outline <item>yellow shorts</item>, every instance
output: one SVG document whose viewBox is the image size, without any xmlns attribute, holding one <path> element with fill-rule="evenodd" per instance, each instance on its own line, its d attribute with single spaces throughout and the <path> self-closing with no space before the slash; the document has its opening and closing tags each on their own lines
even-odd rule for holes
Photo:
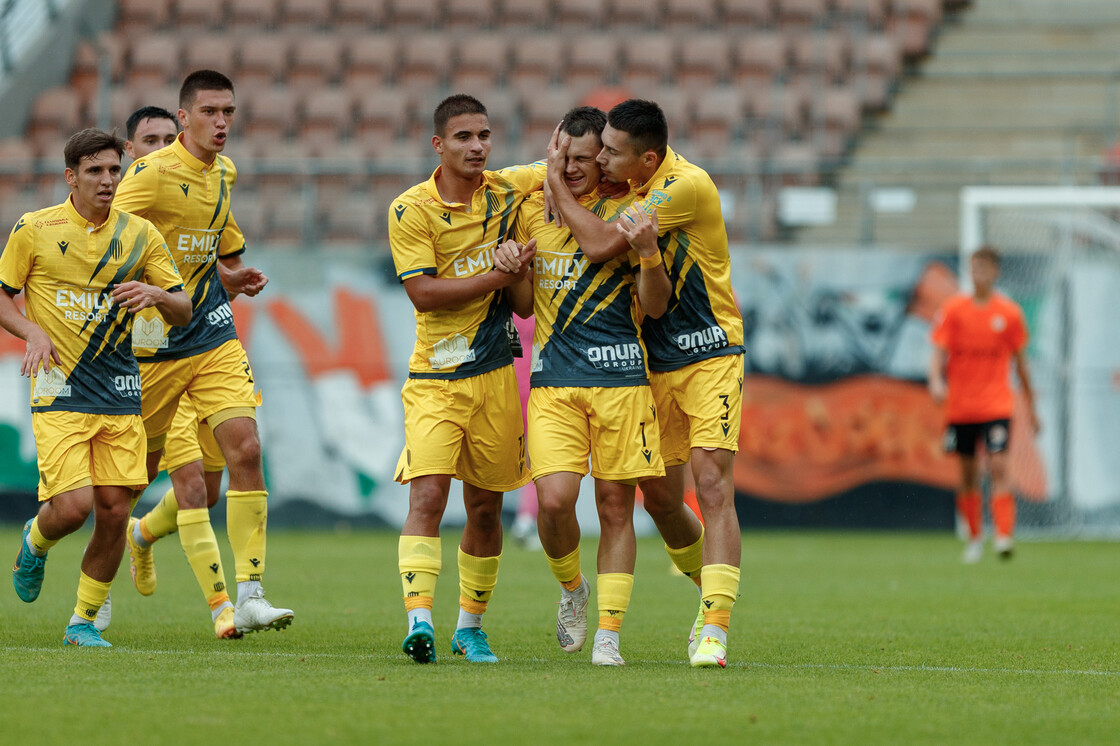
<svg viewBox="0 0 1120 746">
<path fill-rule="evenodd" d="M 397 464 L 395 480 L 404 484 L 416 477 L 438 474 L 449 474 L 476 487 L 503 492 L 523 486 L 530 480 L 525 465 L 525 444 L 522 414 L 517 381 L 512 364 L 493 371 L 457 380 L 427 379 L 408 379 L 401 393 L 405 416 L 405 447 Z"/>
<path fill-rule="evenodd" d="M 740 354 L 713 357 L 686 366 L 675 371 L 651 374 L 651 384 L 661 426 L 661 452 L 667 466 L 687 463 L 692 448 L 714 448 L 737 452 L 741 421 L 744 357 Z"/>
<path fill-rule="evenodd" d="M 32 424 L 38 455 L 39 482 L 38 493 L 39 501 L 46 501 L 63 492 L 86 486 L 123 486 L 142 490 L 147 484 L 144 441 L 146 435 L 139 415 L 111 415 L 64 411 L 33 413 Z"/>
<path fill-rule="evenodd" d="M 529 400 L 528 454 L 534 480 L 558 472 L 588 473 L 588 460 L 590 456 L 592 477 L 620 482 L 664 475 L 664 467 L 660 453 L 660 438 L 653 397 L 649 386 L 621 387 L 540 387 L 531 389 Z"/>
<path fill-rule="evenodd" d="M 182 394 L 187 392 L 195 408 L 198 419 L 208 422 L 211 428 L 235 417 L 254 417 L 258 400 L 254 392 L 254 380 L 247 356 L 239 340 L 228 341 L 216 348 L 187 358 L 140 363 L 143 419 L 147 434 L 149 451 L 160 450 L 169 431 Z"/>
<path fill-rule="evenodd" d="M 225 470 L 225 460 L 211 429 L 207 423 L 198 419 L 196 411 L 189 395 L 184 394 L 180 399 L 167 439 L 159 469 L 170 473 L 192 462 L 202 460 L 204 471 L 215 472 Z"/>
</svg>

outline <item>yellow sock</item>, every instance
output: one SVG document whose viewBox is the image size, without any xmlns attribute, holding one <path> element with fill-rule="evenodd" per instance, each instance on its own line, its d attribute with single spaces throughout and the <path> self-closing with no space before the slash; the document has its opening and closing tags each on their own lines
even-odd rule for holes
<svg viewBox="0 0 1120 746">
<path fill-rule="evenodd" d="M 705 565 L 701 571 L 702 581 L 702 601 L 705 607 L 705 624 L 712 624 L 726 631 L 729 629 L 730 613 L 738 594 L 740 581 L 740 568 L 725 564 Z"/>
<path fill-rule="evenodd" d="M 145 540 L 151 543 L 176 531 L 178 525 L 177 521 L 178 505 L 174 490 L 170 488 L 158 504 L 141 519 L 140 528 Z"/>
<path fill-rule="evenodd" d="M 565 556 L 557 559 L 546 556 L 547 561 L 554 576 L 566 590 L 573 591 L 578 589 L 582 581 L 580 562 L 580 550 L 577 544 L 576 550 Z"/>
<path fill-rule="evenodd" d="M 103 582 L 95 580 L 82 572 L 80 576 L 77 594 L 77 604 L 74 611 L 76 615 L 90 622 L 94 621 L 100 608 L 104 603 L 109 594 L 111 582 Z"/>
<path fill-rule="evenodd" d="M 468 613 L 481 615 L 485 613 L 488 602 L 496 585 L 501 555 L 490 557 L 477 557 L 467 554 L 459 547 L 458 552 L 458 566 L 460 585 L 460 607 Z"/>
<path fill-rule="evenodd" d="M 398 544 L 398 564 L 401 577 L 406 612 L 418 608 L 432 609 L 436 584 L 442 565 L 441 550 L 441 541 L 439 537 L 432 537 L 401 535 Z"/>
<path fill-rule="evenodd" d="M 37 516 L 33 521 L 29 533 L 29 538 L 31 543 L 39 553 L 44 554 L 60 540 L 48 540 L 40 533 Z"/>
<path fill-rule="evenodd" d="M 212 609 L 229 600 L 219 551 L 207 508 L 179 510 L 178 517 L 179 538 L 185 554 L 203 593 Z"/>
<path fill-rule="evenodd" d="M 598 628 L 604 630 L 619 631 L 630 601 L 633 587 L 634 575 L 626 573 L 602 573 L 597 576 L 596 594 L 599 613 Z"/>
<path fill-rule="evenodd" d="M 265 556 L 267 513 L 267 491 L 248 491 L 242 492 L 230 490 L 226 492 L 227 502 L 227 533 L 235 560 L 236 582 L 260 581 L 265 569 Z"/>
<path fill-rule="evenodd" d="M 702 551 L 704 536 L 704 530 L 702 525 L 700 538 L 694 544 L 681 548 L 671 548 L 666 543 L 665 548 L 676 568 L 689 578 L 699 587 L 701 586 L 700 572 L 703 565 L 702 556 Z"/>
</svg>

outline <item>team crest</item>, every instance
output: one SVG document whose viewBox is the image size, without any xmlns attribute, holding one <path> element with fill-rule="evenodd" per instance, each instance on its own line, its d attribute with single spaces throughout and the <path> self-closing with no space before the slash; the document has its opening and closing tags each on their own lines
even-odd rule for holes
<svg viewBox="0 0 1120 746">
<path fill-rule="evenodd" d="M 1002 315 L 996 315 L 991 318 L 990 323 L 991 327 L 994 332 L 1001 332 L 1007 327 L 1007 321 Z"/>
</svg>

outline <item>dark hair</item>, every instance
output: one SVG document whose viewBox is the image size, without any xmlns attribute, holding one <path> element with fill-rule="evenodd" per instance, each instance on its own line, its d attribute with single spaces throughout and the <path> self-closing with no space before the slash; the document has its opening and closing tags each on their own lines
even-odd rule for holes
<svg viewBox="0 0 1120 746">
<path fill-rule="evenodd" d="M 668 139 L 668 126 L 663 112 L 656 102 L 637 99 L 629 99 L 618 104 L 611 109 L 608 115 L 608 122 L 612 128 L 627 133 L 632 144 L 639 154 L 652 150 L 661 158 L 665 157 Z"/>
<path fill-rule="evenodd" d="M 150 119 L 158 119 L 162 118 L 171 120 L 177 127 L 178 123 L 176 117 L 170 111 L 158 106 L 145 106 L 138 109 L 130 115 L 126 123 L 126 136 L 129 141 L 134 138 L 137 127 L 143 120 Z"/>
<path fill-rule="evenodd" d="M 453 117 L 466 114 L 477 114 L 488 115 L 485 107 L 478 99 L 466 94 L 455 94 L 444 99 L 436 108 L 433 115 L 434 135 L 442 137 L 448 122 Z"/>
<path fill-rule="evenodd" d="M 199 91 L 206 90 L 223 91 L 227 90 L 233 93 L 234 89 L 232 82 L 228 77 L 219 72 L 211 70 L 198 70 L 188 75 L 182 84 L 179 95 L 179 108 L 189 110 Z"/>
<path fill-rule="evenodd" d="M 992 263 L 998 268 L 1001 264 L 1001 256 L 997 249 L 990 245 L 983 245 L 972 254 L 972 259 L 979 259 L 988 261 Z"/>
<path fill-rule="evenodd" d="M 587 134 L 592 134 L 596 136 L 600 136 L 607 123 L 607 116 L 601 109 L 591 106 L 579 106 L 570 110 L 565 114 L 561 123 L 561 131 L 573 137 L 580 137 Z"/>
<path fill-rule="evenodd" d="M 109 149 L 115 150 L 119 157 L 123 157 L 124 151 L 124 141 L 116 135 L 115 131 L 109 132 L 95 128 L 86 128 L 76 133 L 69 138 L 64 148 L 64 159 L 66 168 L 77 171 L 81 160 L 94 156 L 103 151 Z"/>
</svg>

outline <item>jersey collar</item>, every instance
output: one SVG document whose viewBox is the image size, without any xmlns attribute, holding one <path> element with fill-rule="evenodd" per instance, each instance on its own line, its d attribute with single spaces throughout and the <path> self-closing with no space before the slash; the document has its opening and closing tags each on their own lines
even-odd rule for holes
<svg viewBox="0 0 1120 746">
<path fill-rule="evenodd" d="M 472 205 L 456 202 L 446 202 L 441 196 L 437 187 L 436 178 L 443 166 L 439 166 L 433 172 L 431 176 L 424 186 L 425 189 L 431 197 L 441 204 L 448 207 L 465 207 L 469 209 Z M 483 189 L 493 184 L 493 172 L 488 170 L 484 170 L 482 183 L 479 189 Z M 477 188 L 472 195 L 472 202 L 474 197 L 478 193 Z"/>
<path fill-rule="evenodd" d="M 665 178 L 668 173 L 677 165 L 678 157 L 670 147 L 666 146 L 666 155 L 658 169 L 652 177 L 640 186 L 636 187 L 635 192 L 639 195 L 643 196 L 647 195 L 653 186 Z"/>
<path fill-rule="evenodd" d="M 193 170 L 201 172 L 209 168 L 215 164 L 207 164 L 192 155 L 182 142 L 183 134 L 180 132 L 177 136 L 175 141 L 169 146 L 179 159 L 187 166 Z"/>
<path fill-rule="evenodd" d="M 114 222 L 114 217 L 117 212 L 111 205 L 105 221 L 98 227 L 79 213 L 73 203 L 71 194 L 67 198 L 62 207 L 65 216 L 74 224 L 87 230 L 99 230 L 110 223 Z"/>
</svg>

